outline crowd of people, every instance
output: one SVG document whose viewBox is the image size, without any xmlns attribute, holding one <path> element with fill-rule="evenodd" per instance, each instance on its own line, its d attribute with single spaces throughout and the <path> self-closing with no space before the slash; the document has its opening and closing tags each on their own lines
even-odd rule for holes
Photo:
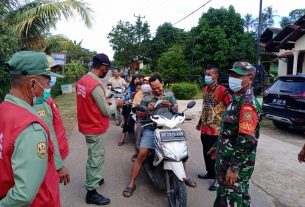
<svg viewBox="0 0 305 207">
<path fill-rule="evenodd" d="M 69 147 L 66 135 L 57 105 L 50 95 L 50 91 L 57 79 L 63 77 L 56 73 L 54 62 L 43 53 L 28 51 L 22 51 L 14 54 L 8 63 L 11 83 L 11 89 L 0 106 L 0 207 L 21 206 L 60 206 L 60 198 L 59 183 L 66 185 L 71 181 L 69 171 L 64 162 L 69 153 Z M 261 107 L 253 94 L 252 85 L 256 70 L 254 66 L 246 62 L 236 62 L 230 71 L 229 84 L 230 91 L 225 87 L 218 84 L 219 70 L 216 66 L 210 65 L 205 68 L 202 112 L 198 123 L 194 128 L 201 131 L 201 139 L 206 172 L 197 174 L 200 179 L 214 179 L 209 190 L 218 192 L 213 207 L 239 206 L 251 206 L 251 201 L 249 193 L 249 180 L 253 172 L 259 135 Z M 109 125 L 110 111 L 118 107 L 122 107 L 124 120 L 122 126 L 122 133 L 117 145 L 123 146 L 130 127 L 129 119 L 132 114 L 136 115 L 134 131 L 135 152 L 131 159 L 134 163 L 129 181 L 121 194 L 125 197 L 130 197 L 136 189 L 136 179 L 150 150 L 155 148 L 154 143 L 154 126 L 142 127 L 151 115 L 162 113 L 167 110 L 178 111 L 178 105 L 173 93 L 165 90 L 162 78 L 159 74 L 154 74 L 149 77 L 144 77 L 138 74 L 133 76 L 128 85 L 129 75 L 127 70 L 112 69 L 113 76 L 107 81 L 113 87 L 124 87 L 130 94 L 132 101 L 128 108 L 125 100 L 120 99 L 114 100 L 107 98 L 107 86 L 101 81 L 112 67 L 107 55 L 100 53 L 93 58 L 91 71 L 82 77 L 76 84 L 76 90 L 78 129 L 85 137 L 88 150 L 88 156 L 86 166 L 86 204 L 106 205 L 110 203 L 110 199 L 98 193 L 97 189 L 104 183 L 104 141 Z M 196 187 L 196 182 L 186 176 L 183 180 L 185 184 L 191 187 Z M 298 155 L 299 162 L 305 162 L 305 146 Z M 157 108 L 157 101 L 161 101 Z"/>
</svg>

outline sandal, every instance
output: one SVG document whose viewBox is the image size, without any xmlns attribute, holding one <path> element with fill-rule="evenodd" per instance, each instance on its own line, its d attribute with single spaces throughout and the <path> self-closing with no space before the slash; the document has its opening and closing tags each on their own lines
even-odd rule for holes
<svg viewBox="0 0 305 207">
<path fill-rule="evenodd" d="M 134 162 L 136 161 L 138 154 L 133 154 L 131 158 L 131 161 Z"/>
<path fill-rule="evenodd" d="M 196 187 L 197 185 L 197 183 L 193 181 L 189 178 L 188 179 L 184 179 L 185 186 L 186 185 L 190 187 Z"/>
<path fill-rule="evenodd" d="M 128 197 L 132 196 L 134 191 L 135 191 L 136 187 L 136 185 L 135 185 L 132 187 L 127 186 L 124 190 L 122 194 L 124 197 Z"/>
<path fill-rule="evenodd" d="M 118 146 L 120 146 L 124 145 L 124 141 L 120 141 L 118 144 Z"/>
</svg>

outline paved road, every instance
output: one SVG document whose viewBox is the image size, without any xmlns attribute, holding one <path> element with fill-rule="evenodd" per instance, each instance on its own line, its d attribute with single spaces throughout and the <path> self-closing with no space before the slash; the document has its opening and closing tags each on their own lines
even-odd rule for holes
<svg viewBox="0 0 305 207">
<path fill-rule="evenodd" d="M 133 147 L 132 143 L 128 142 L 124 145 L 120 147 L 116 146 L 120 136 L 121 128 L 114 126 L 113 121 L 105 141 L 106 145 L 105 178 L 105 184 L 98 189 L 99 192 L 111 198 L 111 204 L 108 206 L 119 207 L 128 207 L 139 206 L 143 207 L 156 206 L 163 207 L 167 206 L 167 201 L 166 194 L 153 188 L 144 172 L 141 173 L 137 181 L 137 189 L 131 198 L 125 198 L 120 194 L 128 181 L 132 164 L 130 158 L 133 153 Z M 83 136 L 79 134 L 76 127 L 69 138 L 70 148 L 70 153 L 69 157 L 66 161 L 66 165 L 69 167 L 71 175 L 71 182 L 69 186 L 61 186 L 61 194 L 62 206 L 69 207 L 87 206 L 85 203 L 85 194 L 86 192 L 84 184 L 85 176 L 85 166 L 87 154 L 85 141 Z M 195 119 L 193 122 L 183 125 L 189 137 L 190 158 L 188 162 L 188 175 L 197 181 L 197 188 L 187 188 L 188 194 L 188 206 L 195 207 L 211 207 L 215 198 L 215 192 L 209 192 L 207 189 L 211 181 L 201 180 L 196 177 L 198 172 L 203 170 L 203 165 L 202 150 L 199 138 L 199 133 L 194 128 Z M 253 207 L 274 207 L 273 198 L 269 196 L 263 191 L 255 185 L 251 185 L 250 189 L 253 200 Z"/>
</svg>

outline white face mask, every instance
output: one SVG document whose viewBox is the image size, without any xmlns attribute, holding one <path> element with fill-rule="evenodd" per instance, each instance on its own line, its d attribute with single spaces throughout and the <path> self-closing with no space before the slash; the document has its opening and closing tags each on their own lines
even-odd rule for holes
<svg viewBox="0 0 305 207">
<path fill-rule="evenodd" d="M 52 87 L 55 85 L 57 78 L 53 76 L 51 76 L 50 85 Z"/>
<path fill-rule="evenodd" d="M 229 87 L 233 92 L 237 92 L 241 90 L 242 88 L 242 79 L 235 78 L 233 77 L 229 77 Z"/>
</svg>

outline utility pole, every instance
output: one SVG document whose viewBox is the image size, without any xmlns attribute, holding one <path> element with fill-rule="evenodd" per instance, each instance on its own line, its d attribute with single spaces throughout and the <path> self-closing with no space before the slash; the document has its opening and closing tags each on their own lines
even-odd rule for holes
<svg viewBox="0 0 305 207">
<path fill-rule="evenodd" d="M 259 15 L 259 21 L 258 28 L 257 41 L 256 56 L 256 65 L 259 65 L 260 63 L 260 39 L 261 35 L 262 19 L 262 0 L 260 0 Z"/>
<path fill-rule="evenodd" d="M 137 25 L 138 27 L 137 26 L 138 40 L 138 57 L 140 54 L 140 47 L 141 37 L 140 26 L 139 24 L 138 26 L 136 22 L 136 27 Z M 138 21 L 140 24 L 141 19 L 143 18 L 144 20 L 145 16 L 141 16 L 140 13 L 137 17 L 134 13 L 134 17 L 138 18 L 137 19 L 137 23 Z"/>
</svg>

